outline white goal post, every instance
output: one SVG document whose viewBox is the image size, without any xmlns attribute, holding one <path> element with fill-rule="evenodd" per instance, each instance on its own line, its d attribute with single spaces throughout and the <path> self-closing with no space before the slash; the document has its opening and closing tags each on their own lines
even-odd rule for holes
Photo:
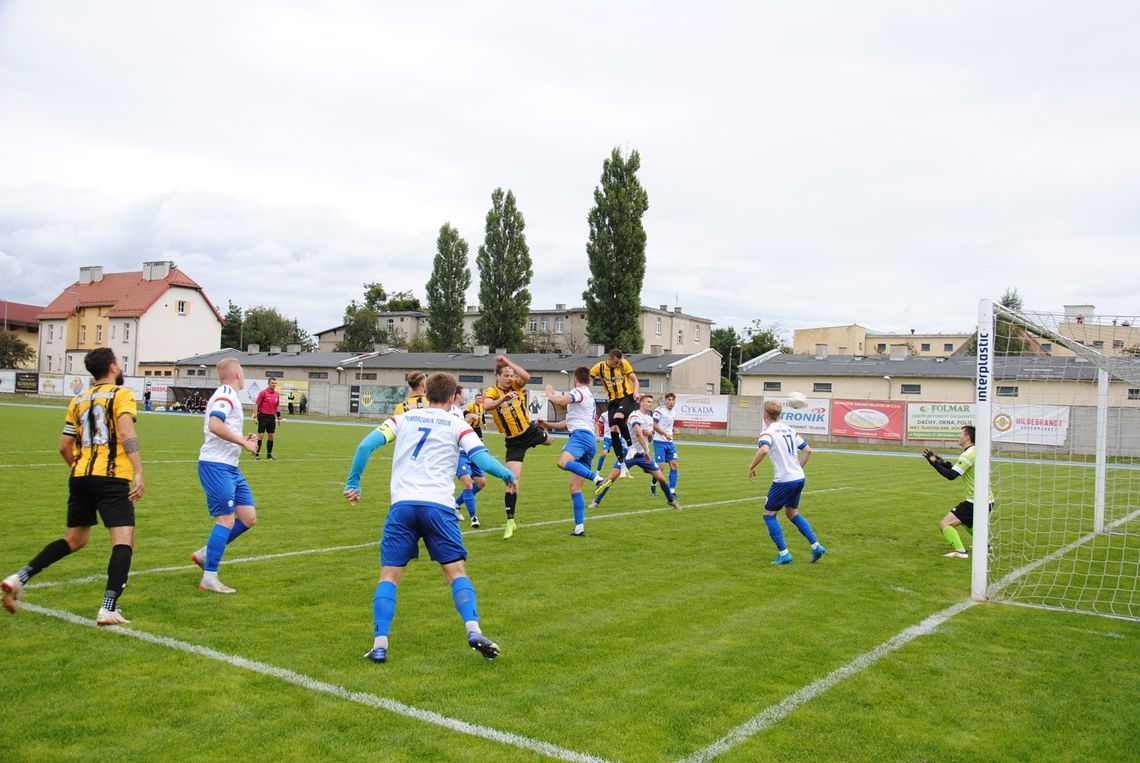
<svg viewBox="0 0 1140 763">
<path fill-rule="evenodd" d="M 1098 316 L 1090 305 L 1066 306 L 1064 313 L 1022 311 L 982 299 L 978 312 L 975 394 L 976 448 L 971 596 L 976 599 L 1140 620 L 1140 329 L 1136 316 Z"/>
</svg>

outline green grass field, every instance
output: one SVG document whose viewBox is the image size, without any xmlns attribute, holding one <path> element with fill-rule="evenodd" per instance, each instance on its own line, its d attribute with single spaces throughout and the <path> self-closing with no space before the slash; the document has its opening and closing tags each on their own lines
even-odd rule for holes
<svg viewBox="0 0 1140 763">
<path fill-rule="evenodd" d="M 378 450 L 364 479 L 364 501 L 353 509 L 339 495 L 353 452 L 366 427 L 288 422 L 280 428 L 277 462 L 242 460 L 258 503 L 259 525 L 229 548 L 220 577 L 240 592 L 229 597 L 197 591 L 198 570 L 187 560 L 210 530 L 195 467 L 202 426 L 200 417 L 154 414 L 139 419 L 148 490 L 140 504 L 132 578 L 121 603 L 131 625 L 105 631 L 94 626 L 109 551 L 106 531 L 95 528 L 90 546 L 36 577 L 15 617 L 0 611 L 1 705 L 6 712 L 0 760 L 248 760 L 521 761 L 545 759 L 647 761 L 702 760 L 1124 760 L 1140 746 L 1140 630 L 1135 622 L 990 604 L 968 606 L 970 563 L 946 558 L 936 522 L 958 499 L 959 486 L 939 479 L 918 457 L 817 452 L 808 467 L 808 489 L 801 507 L 830 553 L 813 566 L 805 540 L 785 522 L 794 565 L 771 567 L 774 550 L 759 516 L 763 486 L 746 481 L 751 449 L 682 444 L 681 512 L 648 495 L 647 476 L 621 482 L 587 519 L 587 538 L 573 538 L 566 475 L 554 467 L 558 447 L 530 452 L 525 466 L 515 538 L 501 539 L 502 491 L 493 484 L 480 497 L 481 531 L 464 530 L 484 629 L 504 650 L 493 663 L 472 652 L 437 566 L 424 557 L 404 575 L 387 665 L 372 665 L 361 656 L 371 645 L 371 598 L 378 570 L 378 542 L 386 508 L 390 450 Z M 0 503 L 6 512 L 0 540 L 0 577 L 15 571 L 64 529 L 67 471 L 56 452 L 62 409 L 0 406 Z M 488 445 L 500 457 L 502 440 L 490 435 Z"/>
</svg>

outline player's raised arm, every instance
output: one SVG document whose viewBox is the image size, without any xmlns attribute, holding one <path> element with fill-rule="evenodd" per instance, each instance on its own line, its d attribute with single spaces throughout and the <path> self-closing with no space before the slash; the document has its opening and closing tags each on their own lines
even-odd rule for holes
<svg viewBox="0 0 1140 763">
<path fill-rule="evenodd" d="M 350 471 L 343 493 L 344 497 L 352 504 L 357 503 L 361 497 L 360 482 L 362 475 L 373 452 L 396 438 L 394 418 L 390 418 L 363 438 L 356 450 Z"/>
</svg>

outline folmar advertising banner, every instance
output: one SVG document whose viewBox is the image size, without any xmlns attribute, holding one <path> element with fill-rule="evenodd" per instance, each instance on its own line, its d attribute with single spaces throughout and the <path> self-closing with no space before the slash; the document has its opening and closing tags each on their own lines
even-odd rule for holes
<svg viewBox="0 0 1140 763">
<path fill-rule="evenodd" d="M 905 411 L 903 402 L 854 400 L 838 400 L 832 400 L 831 434 L 835 436 L 858 437 L 901 441 L 904 427 Z"/>
<path fill-rule="evenodd" d="M 907 403 L 907 439 L 923 439 L 957 441 L 962 426 L 974 424 L 975 408 L 974 403 Z"/>
<path fill-rule="evenodd" d="M 782 405 L 781 421 L 785 422 L 801 435 L 810 434 L 827 435 L 830 431 L 830 400 L 825 398 L 808 398 L 806 407 L 797 409 L 789 407 L 787 397 L 764 397 L 763 403 L 773 399 Z"/>
</svg>

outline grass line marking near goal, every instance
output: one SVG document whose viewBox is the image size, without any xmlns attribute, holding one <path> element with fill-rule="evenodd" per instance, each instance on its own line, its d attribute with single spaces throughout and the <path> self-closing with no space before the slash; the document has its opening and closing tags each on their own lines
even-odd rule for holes
<svg viewBox="0 0 1140 763">
<path fill-rule="evenodd" d="M 356 550 L 378 546 L 379 542 L 378 538 L 362 543 L 329 547 L 305 549 L 245 557 L 238 557 L 224 560 L 226 565 L 249 563 L 300 556 Z M 107 576 L 102 574 L 70 579 L 29 583 L 24 587 L 28 590 L 45 589 L 105 581 Z M 591 521 L 596 521 L 657 513 L 676 512 L 671 506 L 595 515 L 590 517 Z M 131 577 L 172 572 L 183 572 L 196 569 L 196 565 L 187 564 L 130 571 Z M 747 497 L 688 505 L 684 510 L 709 507 L 754 500 L 756 496 Z M 533 528 L 564 524 L 571 519 L 559 519 L 520 524 L 519 529 Z M 465 533 L 469 535 L 496 533 L 501 530 L 500 525 L 478 529 L 469 530 Z M 856 488 L 840 487 L 805 492 L 804 495 L 851 490 Z"/>
<path fill-rule="evenodd" d="M 802 705 L 827 691 L 844 680 L 872 666 L 881 659 L 921 636 L 928 635 L 947 620 L 979 603 L 971 600 L 952 606 L 928 617 L 920 623 L 910 627 L 820 679 L 796 691 L 729 732 L 712 744 L 682 759 L 677 763 L 705 763 L 735 747 L 760 732 L 774 725 Z"/>
<path fill-rule="evenodd" d="M 278 679 L 310 691 L 327 694 L 340 699 L 393 713 L 460 733 L 535 752 L 554 759 L 585 763 L 608 763 L 605 759 L 567 749 L 535 739 L 456 719 L 373 694 L 354 691 L 294 671 L 222 652 L 206 647 L 122 626 L 99 627 L 93 620 L 68 612 L 22 603 L 21 609 L 56 618 L 72 624 L 94 628 L 119 635 L 132 637 L 144 642 L 173 649 L 225 663 L 247 671 Z"/>
</svg>

